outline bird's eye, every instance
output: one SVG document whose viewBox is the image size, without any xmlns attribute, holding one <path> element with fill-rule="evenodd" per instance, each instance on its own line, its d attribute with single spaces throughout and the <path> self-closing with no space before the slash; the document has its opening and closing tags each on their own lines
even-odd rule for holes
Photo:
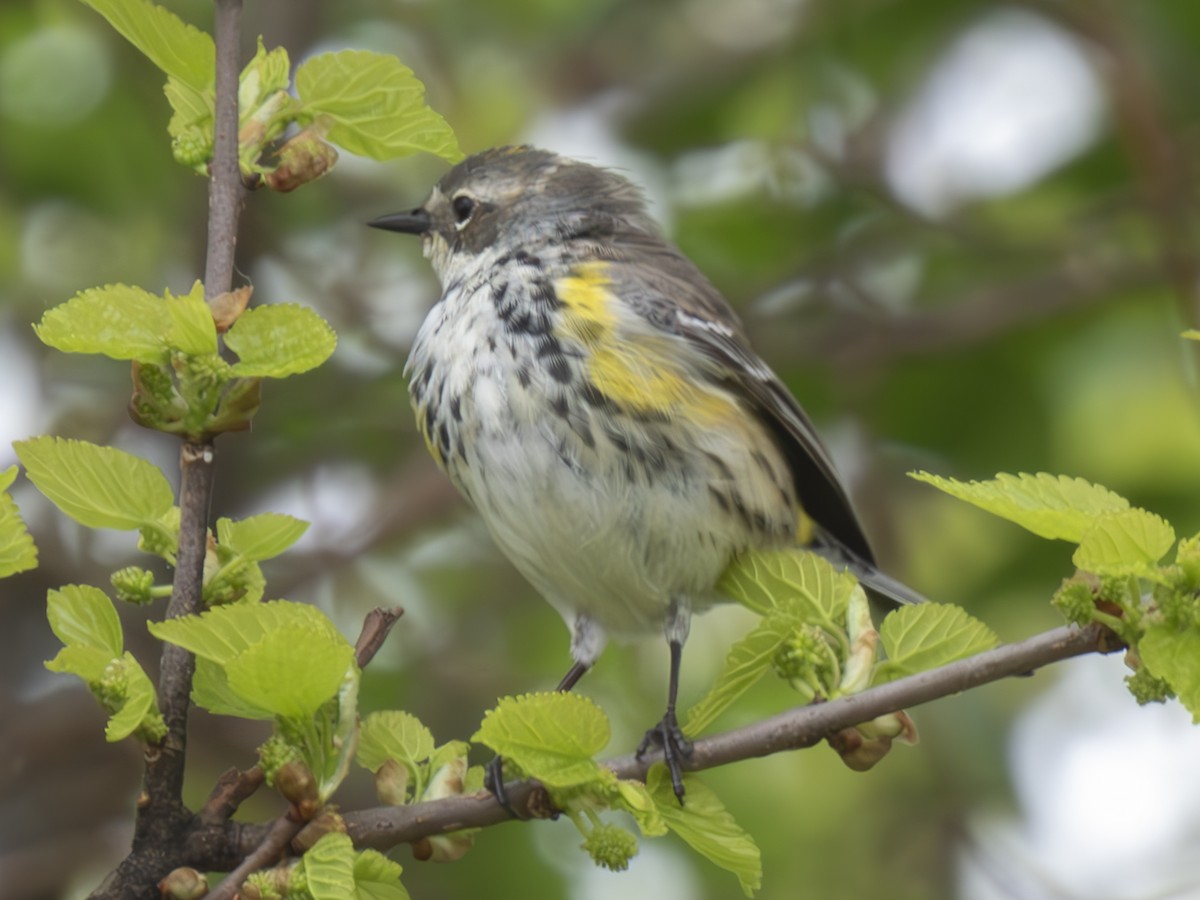
<svg viewBox="0 0 1200 900">
<path fill-rule="evenodd" d="M 460 227 L 466 224 L 471 218 L 477 206 L 476 201 L 471 197 L 464 194 L 460 194 L 453 199 L 452 206 L 456 221 Z"/>
</svg>

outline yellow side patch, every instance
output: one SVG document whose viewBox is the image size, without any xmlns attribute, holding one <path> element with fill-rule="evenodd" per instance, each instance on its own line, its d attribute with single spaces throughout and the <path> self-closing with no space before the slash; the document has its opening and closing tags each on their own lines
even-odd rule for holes
<svg viewBox="0 0 1200 900">
<path fill-rule="evenodd" d="M 427 421 L 426 410 L 424 406 L 418 406 L 414 405 L 414 409 L 417 425 L 429 453 L 433 457 L 439 468 L 445 470 L 445 461 L 427 426 Z"/>
<path fill-rule="evenodd" d="M 590 352 L 587 368 L 588 375 L 594 386 L 617 404 L 641 413 L 684 414 L 699 423 L 710 425 L 736 413 L 734 402 L 724 394 L 687 379 L 675 359 L 669 337 L 640 334 L 628 336 L 618 334 L 617 299 L 609 289 L 608 262 L 594 261 L 578 265 L 572 275 L 557 280 L 554 285 L 558 298 L 566 308 L 558 329 L 559 336 L 574 339 Z"/>
</svg>

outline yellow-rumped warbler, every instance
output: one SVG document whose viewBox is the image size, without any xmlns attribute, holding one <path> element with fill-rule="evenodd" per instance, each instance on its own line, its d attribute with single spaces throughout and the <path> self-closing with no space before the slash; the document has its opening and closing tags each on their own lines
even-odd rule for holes
<svg viewBox="0 0 1200 900">
<path fill-rule="evenodd" d="M 473 155 L 445 174 L 422 207 L 373 220 L 377 228 L 419 235 L 444 291 L 417 334 L 406 369 L 417 421 L 432 454 L 464 496 L 478 509 L 499 547 L 571 627 L 573 665 L 559 686 L 569 690 L 599 656 L 608 638 L 663 629 L 672 653 L 667 711 L 638 751 L 660 744 L 681 800 L 680 759 L 691 751 L 675 717 L 679 663 L 691 615 L 721 600 L 713 588 L 733 558 L 749 549 L 807 545 L 854 572 L 873 592 L 900 603 L 921 598 L 878 570 L 847 494 L 808 418 L 782 382 L 750 347 L 735 314 L 701 272 L 659 232 L 635 186 L 609 171 L 530 147 L 505 147 Z"/>
</svg>

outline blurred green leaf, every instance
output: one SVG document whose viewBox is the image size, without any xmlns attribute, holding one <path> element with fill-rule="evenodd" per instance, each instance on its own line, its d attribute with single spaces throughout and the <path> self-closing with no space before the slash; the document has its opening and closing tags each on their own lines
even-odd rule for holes
<svg viewBox="0 0 1200 900">
<path fill-rule="evenodd" d="M 251 647 L 272 634 L 284 629 L 306 630 L 328 644 L 347 643 L 327 616 L 311 605 L 279 600 L 258 604 L 242 603 L 218 607 L 200 614 L 175 618 L 160 622 L 150 622 L 147 626 L 153 636 L 180 646 L 198 656 L 222 665 L 227 664 Z"/>
<path fill-rule="evenodd" d="M 773 661 L 779 650 L 796 629 L 798 622 L 790 617 L 775 613 L 762 620 L 749 634 L 735 642 L 728 652 L 721 670 L 708 694 L 687 711 L 683 731 L 690 736 L 698 735 L 772 668 Z"/>
<path fill-rule="evenodd" d="M 125 452 L 80 441 L 46 436 L 13 443 L 31 481 L 63 512 L 87 527 L 131 530 L 146 526 L 156 527 L 159 519 L 174 506 L 174 497 L 170 484 L 155 465 Z"/>
<path fill-rule="evenodd" d="M 1133 508 L 1099 516 L 1084 534 L 1073 556 L 1073 562 L 1078 569 L 1103 575 L 1147 574 L 1175 543 L 1175 530 L 1162 518 L 1145 510 Z"/>
<path fill-rule="evenodd" d="M 215 48 L 211 37 L 206 33 L 183 21 L 166 9 L 146 0 L 81 0 L 98 12 L 123 36 L 165 73 L 198 91 L 211 87 L 214 79 L 215 63 Z"/>
<path fill-rule="evenodd" d="M 225 335 L 225 343 L 240 359 L 231 367 L 236 376 L 281 378 L 307 371 L 321 365 L 333 352 L 336 346 L 336 336 L 328 324 L 309 308 L 292 304 L 277 304 L 250 309 L 243 313 Z"/>
<path fill-rule="evenodd" d="M 328 633 L 310 630 L 301 624 L 275 629 L 225 663 L 228 685 L 235 694 L 252 706 L 268 709 L 280 717 L 299 721 L 311 718 L 317 709 L 336 694 L 348 669 L 353 662 L 353 648 L 339 635 L 333 640 Z"/>
<path fill-rule="evenodd" d="M 830 624 L 844 621 L 850 594 L 857 582 L 852 575 L 834 568 L 828 561 L 813 553 L 798 548 L 775 551 L 754 551 L 744 554 L 731 564 L 717 585 L 717 590 L 764 616 L 774 612 L 790 615 L 802 621 Z"/>
<path fill-rule="evenodd" d="M 435 748 L 434 737 L 427 727 L 413 715 L 400 710 L 389 710 L 373 713 L 362 720 L 356 762 L 373 773 L 389 759 L 399 761 L 414 771 L 419 762 L 429 759 Z"/>
<path fill-rule="evenodd" d="M 117 742 L 136 733 L 143 740 L 150 743 L 160 740 L 166 733 L 165 723 L 158 709 L 156 692 L 153 684 L 139 663 L 129 652 L 125 652 L 120 658 L 111 662 L 105 673 L 106 686 L 101 693 L 102 701 L 105 693 L 115 693 L 121 697 L 106 726 L 106 741 Z"/>
<path fill-rule="evenodd" d="M 40 339 L 48 345 L 64 352 L 98 354 L 121 360 L 135 360 L 145 363 L 162 363 L 166 357 L 166 337 L 172 325 L 171 314 L 164 300 L 138 287 L 118 284 L 81 291 L 71 299 L 47 311 L 34 329 Z"/>
<path fill-rule="evenodd" d="M 218 352 L 216 327 L 209 307 L 204 298 L 204 285 L 199 281 L 195 281 L 189 293 L 176 296 L 167 291 L 164 298 L 171 324 L 165 335 L 166 345 L 189 356 L 209 356 Z"/>
<path fill-rule="evenodd" d="M 36 567 L 38 558 L 37 549 L 21 517 L 15 502 L 8 492 L 17 475 L 16 465 L 0 472 L 0 579 Z"/>
<path fill-rule="evenodd" d="M 106 654 L 109 659 L 119 657 L 123 651 L 123 633 L 118 614 L 112 601 L 104 592 L 91 585 L 66 585 L 59 589 L 48 591 L 47 614 L 52 631 L 64 645 L 94 648 Z"/>
<path fill-rule="evenodd" d="M 686 801 L 682 806 L 674 794 L 670 778 L 664 765 L 656 764 L 648 771 L 647 786 L 666 825 L 696 851 L 718 866 L 736 874 L 745 896 L 750 897 L 761 887 L 762 877 L 761 853 L 753 838 L 736 823 L 714 792 L 693 776 L 685 774 Z"/>
<path fill-rule="evenodd" d="M 285 514 L 264 513 L 236 521 L 226 518 L 217 519 L 217 537 L 220 544 L 248 560 L 261 561 L 275 557 L 283 553 L 297 541 L 308 529 L 309 523 Z"/>
<path fill-rule="evenodd" d="M 1062 539 L 1078 543 L 1098 515 L 1127 509 L 1129 504 L 1127 500 L 1101 486 L 1092 484 L 1082 479 L 1040 473 L 1035 475 L 999 473 L 994 480 L 965 482 L 921 472 L 913 472 L 910 477 L 929 484 L 949 494 L 1017 524 L 1042 537 L 1049 539 Z"/>
<path fill-rule="evenodd" d="M 1193 628 L 1186 630 L 1179 630 L 1167 624 L 1155 624 L 1148 628 L 1138 643 L 1137 650 L 1143 664 L 1151 674 L 1165 681 L 1192 715 L 1194 723 L 1200 724 L 1200 630 Z"/>
<path fill-rule="evenodd" d="M 310 57 L 296 69 L 295 83 L 305 121 L 329 120 L 328 140 L 352 152 L 382 160 L 424 151 L 456 163 L 462 156 L 453 133 L 443 118 L 424 104 L 424 86 L 409 69 L 392 56 L 365 51 L 349 50 Z"/>
<path fill-rule="evenodd" d="M 871 684 L 880 684 L 943 665 L 991 649 L 999 644 L 999 639 L 992 630 L 959 607 L 947 604 L 923 603 L 904 606 L 894 610 L 885 617 L 880 628 L 880 637 L 887 659 L 876 668 Z"/>
<path fill-rule="evenodd" d="M 470 740 L 485 745 L 512 762 L 528 775 L 541 781 L 549 788 L 566 788 L 594 781 L 603 776 L 593 757 L 609 743 L 611 733 L 607 717 L 593 701 L 578 694 L 567 692 L 549 692 L 502 698 L 496 707 L 488 711 L 480 727 Z"/>
</svg>

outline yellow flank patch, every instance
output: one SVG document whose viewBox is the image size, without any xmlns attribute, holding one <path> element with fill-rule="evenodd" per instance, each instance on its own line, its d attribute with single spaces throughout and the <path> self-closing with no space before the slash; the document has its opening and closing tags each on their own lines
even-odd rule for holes
<svg viewBox="0 0 1200 900">
<path fill-rule="evenodd" d="M 815 536 L 815 526 L 813 521 L 802 508 L 797 508 L 797 514 L 796 537 L 796 544 L 802 547 L 810 545 L 813 541 Z"/>
<path fill-rule="evenodd" d="M 681 414 L 700 424 L 711 425 L 736 413 L 734 402 L 725 394 L 688 379 L 675 358 L 669 337 L 638 333 L 623 335 L 618 333 L 617 300 L 609 289 L 608 262 L 594 261 L 578 265 L 571 275 L 557 280 L 554 285 L 559 299 L 566 308 L 557 331 L 560 337 L 574 339 L 590 352 L 587 368 L 588 375 L 595 387 L 617 404 L 640 413 Z"/>
<path fill-rule="evenodd" d="M 439 468 L 445 469 L 445 461 L 427 426 L 426 408 L 422 406 L 414 406 L 418 428 L 422 436 L 427 449 L 437 464 Z"/>
</svg>

